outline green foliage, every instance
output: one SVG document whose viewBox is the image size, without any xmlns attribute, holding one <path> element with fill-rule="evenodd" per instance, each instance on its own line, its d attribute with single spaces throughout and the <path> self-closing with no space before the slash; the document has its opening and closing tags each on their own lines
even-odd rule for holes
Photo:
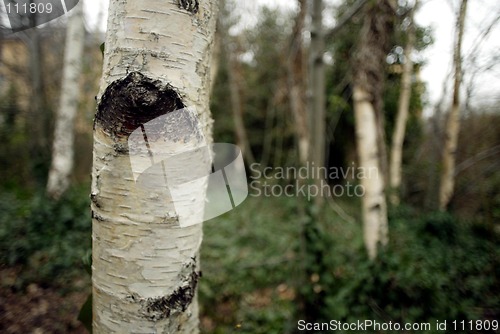
<svg viewBox="0 0 500 334">
<path fill-rule="evenodd" d="M 70 189 L 61 200 L 56 203 L 49 200 L 41 194 L 36 194 L 31 197 L 25 198 L 8 193 L 0 193 L 0 262 L 8 266 L 17 266 L 22 268 L 20 276 L 15 283 L 16 288 L 21 288 L 26 284 L 33 282 L 44 284 L 56 285 L 75 275 L 84 275 L 81 259 L 91 246 L 90 234 L 91 230 L 88 193 L 87 187 L 78 189 Z"/>
<path fill-rule="evenodd" d="M 307 215 L 300 219 L 297 200 L 289 198 L 249 198 L 234 210 L 205 223 L 205 235 L 201 253 L 203 276 L 199 286 L 202 328 L 209 333 L 290 333 L 296 329 L 298 319 L 354 321 L 360 319 L 400 322 L 426 322 L 445 319 L 475 319 L 498 318 L 500 301 L 499 281 L 500 255 L 498 236 L 486 224 L 461 220 L 447 213 L 434 213 L 423 215 L 411 208 L 403 207 L 392 213 L 390 219 L 390 243 L 375 262 L 368 261 L 362 240 L 362 226 L 357 223 L 346 223 L 327 208 L 318 213 L 314 206 L 305 208 Z M 59 203 L 52 203 L 40 195 L 24 198 L 2 192 L 0 204 L 0 246 L 1 262 L 5 265 L 23 267 L 16 283 L 17 289 L 32 281 L 42 285 L 63 286 L 71 278 L 86 277 L 81 258 L 86 257 L 86 266 L 90 265 L 90 220 L 88 212 L 88 189 L 71 189 Z M 349 213 L 355 216 L 357 203 L 340 201 Z M 90 313 L 87 303 L 79 317 L 84 321 Z"/>
<path fill-rule="evenodd" d="M 200 283 L 202 319 L 210 319 L 206 332 L 215 333 L 237 332 L 246 333 L 293 333 L 299 319 L 308 319 L 316 322 L 332 320 L 349 321 L 372 319 L 381 322 L 433 322 L 437 319 L 473 319 L 498 318 L 500 301 L 499 285 L 500 251 L 497 246 L 498 236 L 489 232 L 488 227 L 480 223 L 461 220 L 447 213 L 433 213 L 422 215 L 414 209 L 403 207 L 390 214 L 390 243 L 374 263 L 368 260 L 363 244 L 361 224 L 345 222 L 328 209 L 318 214 L 312 206 L 304 221 L 299 220 L 296 199 L 277 198 L 250 198 L 234 211 L 206 223 L 202 257 L 203 278 Z M 294 292 L 291 297 L 281 292 L 285 288 Z M 355 205 L 351 205 L 350 213 L 355 214 Z"/>
<path fill-rule="evenodd" d="M 360 319 L 372 319 L 383 322 L 389 319 L 394 322 L 426 322 L 436 319 L 483 319 L 493 312 L 499 313 L 498 269 L 500 264 L 500 250 L 495 246 L 499 239 L 494 235 L 484 233 L 484 228 L 479 225 L 459 220 L 447 213 L 432 213 L 421 217 L 407 208 L 392 214 L 390 227 L 391 240 L 389 245 L 374 262 L 369 261 L 360 250 L 350 249 L 338 238 L 337 243 L 327 245 L 332 253 L 330 270 L 323 275 L 333 278 L 326 292 L 326 306 L 321 315 L 322 319 L 336 319 L 348 322 Z"/>
<path fill-rule="evenodd" d="M 214 333 L 240 332 L 245 333 L 281 333 L 291 320 L 294 311 L 292 298 L 287 295 L 296 283 L 297 273 L 295 254 L 299 232 L 299 225 L 291 213 L 295 211 L 293 202 L 286 198 L 263 201 L 259 198 L 249 197 L 244 204 L 231 211 L 204 224 L 204 240 L 201 251 L 203 276 L 199 286 L 201 308 L 204 317 L 209 317 L 215 324 Z"/>
</svg>

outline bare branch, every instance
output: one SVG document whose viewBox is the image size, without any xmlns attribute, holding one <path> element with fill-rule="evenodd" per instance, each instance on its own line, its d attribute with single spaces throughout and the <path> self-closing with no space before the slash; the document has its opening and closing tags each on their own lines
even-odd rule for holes
<svg viewBox="0 0 500 334">
<path fill-rule="evenodd" d="M 363 7 L 367 1 L 368 0 L 358 0 L 339 20 L 335 27 L 333 28 L 328 32 L 327 32 L 325 37 L 328 39 L 333 37 L 352 19 Z"/>
</svg>

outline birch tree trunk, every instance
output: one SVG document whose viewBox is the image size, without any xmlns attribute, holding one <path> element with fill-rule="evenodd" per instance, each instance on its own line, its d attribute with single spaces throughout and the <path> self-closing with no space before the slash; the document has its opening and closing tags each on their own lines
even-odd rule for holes
<svg viewBox="0 0 500 334">
<path fill-rule="evenodd" d="M 370 101 L 368 92 L 359 86 L 355 86 L 353 95 L 355 118 L 355 128 L 360 170 L 368 171 L 367 175 L 360 180 L 362 186 L 364 190 L 364 194 L 362 198 L 362 209 L 364 241 L 370 258 L 375 258 L 377 254 L 379 244 L 386 245 L 388 241 L 388 232 L 387 207 L 385 193 L 384 177 L 380 171 L 380 155 L 378 151 L 377 140 L 378 132 L 375 111 L 373 105 Z"/>
<path fill-rule="evenodd" d="M 73 145 L 74 141 L 74 120 L 78 109 L 79 87 L 84 41 L 83 2 L 81 1 L 75 7 L 69 19 L 67 29 L 65 47 L 63 76 L 62 81 L 59 107 L 56 120 L 52 150 L 52 158 L 46 191 L 51 198 L 58 199 L 65 192 L 69 185 L 73 164 L 74 149 Z"/>
<path fill-rule="evenodd" d="M 396 122 L 392 138 L 392 142 L 390 160 L 390 200 L 393 205 L 398 205 L 400 202 L 400 191 L 402 168 L 403 145 L 405 136 L 407 121 L 409 113 L 410 101 L 412 90 L 413 61 L 411 57 L 415 42 L 415 37 L 414 14 L 418 4 L 418 0 L 415 3 L 410 13 L 410 24 L 408 28 L 407 38 L 408 38 L 405 50 L 405 62 L 403 68 L 398 106 L 398 112 L 396 118 Z"/>
<path fill-rule="evenodd" d="M 201 147 L 204 141 L 211 143 L 211 120 L 209 110 L 210 66 L 217 12 L 217 0 L 171 1 L 154 1 L 110 0 L 108 30 L 105 45 L 104 66 L 94 127 L 94 156 L 91 193 L 93 225 L 93 333 L 198 333 L 197 283 L 200 276 L 199 250 L 202 239 L 202 229 L 204 194 L 202 187 L 183 193 L 174 201 L 174 186 L 191 181 L 200 173 L 210 168 L 210 157 L 187 154 L 173 155 Z M 150 129 L 151 121 L 165 120 Z M 144 184 L 138 182 L 145 175 Z M 147 167 L 149 172 L 139 173 Z M 139 157 L 139 164 L 132 159 Z M 158 156 L 167 158 L 157 160 Z"/>
<path fill-rule="evenodd" d="M 362 214 L 364 226 L 364 241 L 370 258 L 376 258 L 379 243 L 384 246 L 388 241 L 387 205 L 385 195 L 385 178 L 382 167 L 384 158 L 379 148 L 380 136 L 378 115 L 382 115 L 382 97 L 384 78 L 384 68 L 386 55 L 389 49 L 389 38 L 393 24 L 392 20 L 395 10 L 395 4 L 390 0 L 378 0 L 365 5 L 365 19 L 360 34 L 359 44 L 353 64 L 354 71 L 353 95 L 355 119 L 355 128 L 360 171 L 365 171 L 364 176 L 360 180 L 364 193 L 362 200 Z"/>
<path fill-rule="evenodd" d="M 460 90 L 462 79 L 462 55 L 461 55 L 467 5 L 467 0 L 462 0 L 460 7 L 456 25 L 456 38 L 454 52 L 454 64 L 455 74 L 453 92 L 453 98 L 450 112 L 447 119 L 446 132 L 442 161 L 442 170 L 440 182 L 439 199 L 439 210 L 446 210 L 454 191 L 456 154 L 460 122 Z"/>
</svg>

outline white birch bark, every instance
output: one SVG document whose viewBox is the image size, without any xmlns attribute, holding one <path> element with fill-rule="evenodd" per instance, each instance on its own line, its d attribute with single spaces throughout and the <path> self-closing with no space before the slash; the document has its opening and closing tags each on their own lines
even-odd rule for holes
<svg viewBox="0 0 500 334">
<path fill-rule="evenodd" d="M 360 87 L 355 85 L 353 95 L 355 118 L 355 127 L 357 147 L 359 159 L 359 167 L 366 171 L 379 171 L 376 173 L 368 173 L 360 179 L 361 184 L 365 192 L 362 201 L 362 213 L 364 225 L 364 240 L 370 258 L 375 258 L 377 254 L 378 243 L 385 245 L 388 241 L 387 207 L 384 190 L 384 178 L 380 171 L 380 156 L 378 150 L 377 140 L 378 132 L 375 111 L 373 105 L 370 101 L 368 93 Z"/>
<path fill-rule="evenodd" d="M 361 30 L 358 48 L 353 60 L 354 75 L 353 82 L 353 102 L 354 106 L 356 139 L 360 170 L 369 171 L 359 180 L 365 192 L 362 198 L 362 213 L 364 228 L 364 240 L 369 256 L 372 260 L 377 256 L 378 246 L 388 244 L 388 229 L 387 206 L 385 195 L 386 175 L 386 160 L 381 128 L 383 121 L 383 115 L 382 111 L 383 103 L 382 98 L 384 79 L 384 66 L 386 55 L 390 47 L 389 38 L 393 28 L 393 19 L 396 7 L 394 0 L 378 0 L 372 2 L 368 2 L 365 6 L 364 24 Z"/>
<path fill-rule="evenodd" d="M 448 117 L 446 127 L 446 133 L 442 161 L 442 170 L 440 182 L 439 199 L 439 210 L 445 210 L 449 203 L 454 191 L 456 155 L 460 125 L 460 89 L 462 81 L 462 57 L 461 53 L 467 5 L 467 0 L 462 0 L 456 25 L 456 39 L 454 51 L 454 61 L 455 73 L 452 105 Z"/>
<path fill-rule="evenodd" d="M 60 197 L 68 187 L 70 183 L 70 176 L 73 168 L 74 146 L 74 121 L 78 108 L 79 91 L 80 89 L 79 85 L 81 72 L 85 30 L 83 19 L 83 1 L 74 7 L 68 21 L 65 45 L 64 64 L 63 75 L 61 87 L 60 102 L 56 120 L 52 150 L 52 158 L 46 191 L 49 196 L 56 199 Z"/>
<path fill-rule="evenodd" d="M 398 110 L 396 118 L 396 122 L 392 138 L 392 142 L 390 160 L 390 176 L 389 180 L 390 186 L 390 200 L 393 205 L 398 205 L 400 202 L 400 190 L 402 170 L 402 165 L 403 145 L 405 136 L 407 121 L 409 113 L 410 101 L 412 90 L 413 61 L 410 55 L 413 51 L 415 40 L 414 13 L 418 5 L 418 0 L 417 0 L 412 8 L 410 18 L 410 25 L 408 29 L 408 39 L 405 51 L 405 61 L 403 68 L 398 106 Z"/>
<path fill-rule="evenodd" d="M 166 151 L 185 150 L 200 144 L 202 136 L 211 143 L 211 120 L 209 110 L 210 66 L 217 11 L 217 0 L 146 1 L 110 0 L 108 30 L 105 45 L 104 66 L 94 131 L 94 162 L 92 174 L 93 256 L 93 333 L 198 333 L 198 308 L 196 298 L 196 287 L 199 276 L 199 250 L 202 239 L 202 216 L 195 214 L 188 217 L 189 223 L 179 226 L 179 210 L 203 211 L 198 203 L 204 199 L 204 191 L 184 194 L 182 200 L 175 203 L 159 190 L 143 188 L 137 185 L 131 167 L 128 137 L 132 131 L 147 121 L 179 108 L 180 103 L 196 111 L 195 116 L 186 111 L 176 112 L 172 121 L 148 139 L 152 147 L 164 137 L 172 139 Z M 209 159 L 196 162 L 187 154 L 184 168 L 174 168 L 169 171 L 169 180 L 174 179 L 180 183 L 190 180 L 198 166 L 206 167 Z"/>
</svg>

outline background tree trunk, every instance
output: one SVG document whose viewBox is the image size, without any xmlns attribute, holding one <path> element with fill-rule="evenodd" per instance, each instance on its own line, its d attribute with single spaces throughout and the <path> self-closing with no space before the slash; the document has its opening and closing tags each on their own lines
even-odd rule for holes
<svg viewBox="0 0 500 334">
<path fill-rule="evenodd" d="M 378 133 L 375 111 L 373 105 L 369 99 L 369 94 L 361 87 L 355 85 L 353 96 L 354 104 L 356 137 L 359 160 L 359 168 L 368 172 L 368 174 L 360 180 L 364 190 L 364 195 L 362 198 L 362 214 L 364 226 L 364 241 L 370 258 L 375 258 L 377 254 L 378 243 L 383 245 L 387 244 L 388 240 L 387 206 L 385 196 L 384 178 L 380 171 L 380 155 L 378 151 L 377 141 Z"/>
<path fill-rule="evenodd" d="M 414 6 L 411 10 L 410 17 L 410 23 L 407 34 L 407 44 L 405 50 L 405 61 L 403 68 L 398 106 L 398 110 L 392 140 L 390 160 L 390 200 L 393 205 L 398 205 L 400 201 L 400 191 L 402 168 L 403 145 L 405 136 L 407 120 L 409 113 L 410 101 L 412 89 L 413 61 L 411 57 L 415 42 L 415 35 L 414 14 L 418 5 L 418 0 L 416 0 Z"/>
<path fill-rule="evenodd" d="M 200 147 L 204 140 L 211 144 L 211 119 L 209 110 L 210 66 L 218 4 L 217 0 L 167 2 L 145 2 L 114 0 L 110 2 L 103 72 L 94 127 L 94 159 L 92 176 L 93 256 L 93 333 L 198 333 L 198 306 L 196 298 L 196 289 L 199 276 L 199 250 L 202 238 L 204 191 L 186 192 L 175 204 L 172 199 L 172 190 L 135 182 L 137 170 L 132 171 L 131 149 L 136 150 L 142 160 L 142 167 L 169 168 L 167 184 L 179 184 L 194 179 L 197 172 L 207 172 L 210 167 L 210 157 L 195 159 L 190 154 L 184 159 L 166 159 L 158 162 L 152 151 L 171 156 L 177 152 Z M 130 146 L 130 133 L 138 130 L 144 137 L 142 148 Z M 167 122 L 156 129 L 146 129 L 145 124 L 154 119 L 170 116 Z M 193 212 L 182 222 L 180 213 L 183 209 Z M 165 172 L 157 174 L 160 178 L 149 181 L 161 183 Z M 178 163 L 186 163 L 183 169 Z"/>
<path fill-rule="evenodd" d="M 442 161 L 442 169 L 439 194 L 439 210 L 445 210 L 448 205 L 453 194 L 455 178 L 454 173 L 459 130 L 460 124 L 460 88 L 462 80 L 462 57 L 461 53 L 464 30 L 467 5 L 467 0 L 462 0 L 460 7 L 456 25 L 456 42 L 454 50 L 454 62 L 455 74 L 453 92 L 453 98 L 450 112 L 447 120 L 445 140 Z"/>
<path fill-rule="evenodd" d="M 232 112 L 237 144 L 241 149 L 244 157 L 249 165 L 252 165 L 255 161 L 249 142 L 244 122 L 244 108 L 242 88 L 243 79 L 241 65 L 237 55 L 238 55 L 237 45 L 234 45 L 236 50 L 231 49 L 231 46 L 226 39 L 226 52 L 228 59 L 228 76 L 230 89 L 231 105 Z"/>
<path fill-rule="evenodd" d="M 353 66 L 354 72 L 353 96 L 355 119 L 355 128 L 360 169 L 366 172 L 364 177 L 360 180 L 365 192 L 362 198 L 362 214 L 364 226 L 364 240 L 369 255 L 372 259 L 376 257 L 378 245 L 386 245 L 388 238 L 387 207 L 385 193 L 384 156 L 380 149 L 381 135 L 380 128 L 382 113 L 382 97 L 384 78 L 384 69 L 385 60 L 389 47 L 389 38 L 393 24 L 392 19 L 395 13 L 395 4 L 390 0 L 378 0 L 365 5 L 365 16 L 357 51 Z"/>
<path fill-rule="evenodd" d="M 310 71 L 311 107 L 309 122 L 310 126 L 311 142 L 311 150 L 310 163 L 317 168 L 325 166 L 325 129 L 326 125 L 325 110 L 325 77 L 323 57 L 324 51 L 324 34 L 322 22 L 322 15 L 323 5 L 322 0 L 313 0 L 311 18 L 311 34 L 310 57 Z M 319 174 L 315 179 L 315 183 L 319 190 L 322 190 L 322 185 L 325 181 Z M 318 195 L 315 199 L 316 204 L 322 204 L 322 196 Z"/>
<path fill-rule="evenodd" d="M 69 19 L 66 35 L 63 76 L 62 81 L 59 106 L 56 121 L 52 149 L 52 158 L 46 191 L 50 197 L 57 199 L 65 192 L 70 183 L 70 177 L 73 167 L 74 145 L 74 121 L 78 108 L 78 104 L 80 85 L 79 87 L 82 63 L 82 57 L 85 38 L 85 31 L 83 19 L 83 0 L 75 7 Z"/>
<path fill-rule="evenodd" d="M 229 32 L 231 21 L 230 10 L 227 5 L 226 1 L 222 0 L 219 5 L 222 11 L 218 18 L 218 35 L 220 38 L 221 49 L 225 52 L 227 61 L 229 92 L 231 104 L 231 111 L 233 118 L 234 130 L 236 137 L 236 144 L 241 150 L 247 164 L 252 165 L 255 161 L 248 138 L 244 120 L 244 84 L 245 84 L 243 72 L 239 55 L 241 51 L 241 47 L 239 41 L 230 37 Z"/>
<path fill-rule="evenodd" d="M 308 160 L 310 153 L 310 137 L 308 120 L 307 115 L 307 81 L 306 56 L 303 44 L 303 39 L 302 34 L 304 30 L 307 11 L 307 4 L 305 0 L 298 0 L 299 9 L 291 38 L 290 48 L 287 54 L 287 80 L 290 104 L 291 110 L 293 115 L 297 137 L 299 161 L 301 165 L 305 166 Z"/>
</svg>

